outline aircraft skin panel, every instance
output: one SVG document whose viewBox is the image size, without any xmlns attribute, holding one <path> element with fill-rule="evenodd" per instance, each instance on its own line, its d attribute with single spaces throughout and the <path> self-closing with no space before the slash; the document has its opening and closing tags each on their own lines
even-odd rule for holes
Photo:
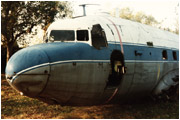
<svg viewBox="0 0 180 120">
<path fill-rule="evenodd" d="M 51 66 L 51 71 L 52 73 L 47 86 L 43 93 L 43 94 L 47 94 L 50 93 L 56 97 L 59 97 L 56 99 L 63 99 L 63 101 L 61 102 L 65 103 L 69 101 L 71 97 L 77 97 L 87 99 L 101 99 L 99 98 L 102 94 L 102 92 L 103 92 L 107 82 L 109 73 L 109 67 L 110 67 L 109 63 L 89 63 L 83 62 L 85 63 L 77 62 L 76 63 L 76 65 L 73 65 L 75 62 L 70 62 L 72 63 L 68 63 L 56 64 Z M 60 77 L 55 77 L 58 76 Z M 55 87 L 50 87 L 53 86 Z M 73 77 L 73 81 L 72 79 Z"/>
<path fill-rule="evenodd" d="M 139 44 L 145 44 L 148 42 L 154 42 L 152 43 L 156 46 L 160 46 L 164 47 L 168 46 L 174 48 L 179 49 L 178 39 L 178 35 L 174 34 L 170 32 L 165 31 L 157 29 L 157 28 L 146 25 L 136 22 L 119 18 L 115 18 L 109 17 L 109 19 L 110 19 L 114 22 L 118 29 L 121 25 L 120 34 L 122 38 L 122 42 L 127 42 Z M 117 41 L 118 37 L 115 38 L 117 39 L 115 40 L 113 38 L 113 36 L 106 36 L 109 37 L 109 40 L 113 40 L 113 41 Z M 100 24 L 113 24 L 109 22 L 104 18 L 104 22 L 105 21 L 108 23 L 103 23 L 103 22 Z M 105 31 L 107 29 L 106 27 Z M 115 32 L 115 30 L 112 31 Z M 117 33 L 116 35 L 114 36 L 117 36 Z"/>
<path fill-rule="evenodd" d="M 74 62 L 69 63 L 55 64 L 51 66 L 51 73 L 48 79 L 47 87 L 43 89 L 43 92 L 39 91 L 39 97 L 43 97 L 52 98 L 58 101 L 59 103 L 69 105 L 91 105 L 96 104 L 105 103 L 109 97 L 113 94 L 115 88 L 111 87 L 107 88 L 106 86 L 110 70 L 110 64 L 106 62 L 101 64 L 97 63 L 76 63 L 76 65 L 73 65 Z M 151 93 L 157 82 L 157 73 L 153 72 L 152 73 L 148 72 L 147 74 L 143 73 L 127 73 L 125 74 L 121 83 L 118 87 L 119 89 L 117 95 L 112 99 L 119 100 L 123 100 L 140 96 L 145 96 Z M 148 69 L 152 70 L 158 65 L 155 63 L 148 63 L 142 62 L 138 64 L 139 69 L 144 68 L 152 67 Z M 34 69 L 25 73 L 24 73 L 17 78 L 22 79 L 28 79 L 27 75 L 29 74 L 31 75 L 27 81 L 28 83 L 32 78 L 32 73 L 36 73 L 37 69 Z M 36 85 L 28 89 L 36 91 L 38 88 L 42 88 L 42 86 Z M 127 69 L 132 69 L 133 63 L 127 62 Z M 43 76 L 34 76 L 42 79 L 41 81 L 45 80 Z M 43 67 L 40 67 L 38 71 L 42 71 Z M 166 63 L 170 66 L 174 63 Z M 158 63 L 162 66 L 163 66 L 163 63 Z M 83 75 L 79 76 L 80 73 L 83 73 Z M 26 94 L 30 97 L 31 95 Z M 48 77 L 46 74 L 46 79 Z M 80 100 L 82 102 L 77 102 Z M 108 92 L 105 90 L 109 90 Z"/>
<path fill-rule="evenodd" d="M 9 80 L 7 81 L 11 84 L 9 85 L 13 84 L 12 87 L 17 90 L 20 91 L 22 91 L 23 95 L 26 95 L 30 97 L 35 97 L 39 95 L 44 89 L 46 86 L 49 79 L 50 71 L 50 65 L 49 67 L 46 63 L 45 65 L 38 67 L 37 66 L 34 70 L 33 68 L 31 69 L 26 70 L 23 72 L 17 74 L 11 81 Z"/>
<path fill-rule="evenodd" d="M 143 94 L 145 95 L 150 94 L 151 90 L 152 91 L 156 84 L 158 80 L 157 77 L 157 63 L 153 63 L 149 62 L 150 63 L 144 62 L 140 62 L 142 63 L 135 63 L 135 66 L 133 80 L 130 86 L 128 91 L 127 96 L 136 97 L 133 95 L 143 96 Z"/>
</svg>

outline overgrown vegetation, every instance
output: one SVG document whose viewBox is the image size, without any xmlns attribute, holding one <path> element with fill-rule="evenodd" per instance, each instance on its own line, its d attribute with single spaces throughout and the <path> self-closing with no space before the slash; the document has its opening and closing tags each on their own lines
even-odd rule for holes
<svg viewBox="0 0 180 120">
<path fill-rule="evenodd" d="M 127 119 L 149 119 L 153 118 L 160 119 L 170 119 L 168 118 L 178 119 L 179 117 L 179 102 L 178 97 L 173 101 L 163 101 L 155 102 L 151 100 L 145 100 L 138 103 L 128 104 L 113 104 L 97 106 L 75 107 L 68 106 L 52 105 L 47 105 L 47 104 L 40 101 L 23 96 L 22 96 L 16 91 L 10 87 L 10 86 L 5 79 L 4 73 L 1 77 L 2 81 L 1 82 L 1 118 L 4 119 L 54 119 L 69 118 L 67 119 L 74 118 L 80 119 L 83 118 L 97 118 L 99 119 L 104 118 L 109 118 L 114 119 L 112 118 Z"/>
</svg>

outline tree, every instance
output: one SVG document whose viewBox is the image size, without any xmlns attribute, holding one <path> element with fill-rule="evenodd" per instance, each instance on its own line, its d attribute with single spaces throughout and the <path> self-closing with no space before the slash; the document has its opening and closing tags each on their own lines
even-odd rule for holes
<svg viewBox="0 0 180 120">
<path fill-rule="evenodd" d="M 137 12 L 134 16 L 133 14 L 132 20 L 142 23 L 144 23 L 146 20 L 147 16 L 142 12 Z"/>
<path fill-rule="evenodd" d="M 173 31 L 177 34 L 179 34 L 179 18 L 176 18 L 175 25 L 175 31 Z"/>
<path fill-rule="evenodd" d="M 47 2 L 39 1 L 1 1 L 1 42 L 6 46 L 7 50 L 7 61 L 8 61 L 13 52 L 13 47 L 16 42 L 19 41 L 23 40 L 23 37 L 29 33 L 31 33 L 32 29 L 36 26 L 39 25 L 44 29 L 46 30 L 47 26 L 51 23 L 53 22 L 56 17 L 63 17 L 66 15 L 71 15 L 71 11 L 68 2 L 46 1 Z"/>
<path fill-rule="evenodd" d="M 134 12 L 129 8 L 128 7 L 120 9 L 119 15 L 121 18 L 130 20 L 138 22 L 149 25 L 154 26 L 158 24 L 159 24 L 156 20 L 152 15 L 146 15 L 144 12 L 140 11 L 136 13 L 132 13 Z"/>
<path fill-rule="evenodd" d="M 144 23 L 145 24 L 153 26 L 155 26 L 160 23 L 158 22 L 157 21 L 152 15 L 148 15 L 148 17 L 147 15 Z"/>
<path fill-rule="evenodd" d="M 133 20 L 134 15 L 133 17 L 133 12 L 134 11 L 130 10 L 131 9 L 127 7 L 122 9 L 121 9 L 119 13 L 121 14 L 119 16 L 122 18 L 130 20 Z"/>
<path fill-rule="evenodd" d="M 173 31 L 177 34 L 179 34 L 179 1 L 178 3 L 175 7 L 175 12 L 176 16 L 175 21 L 175 31 Z"/>
</svg>

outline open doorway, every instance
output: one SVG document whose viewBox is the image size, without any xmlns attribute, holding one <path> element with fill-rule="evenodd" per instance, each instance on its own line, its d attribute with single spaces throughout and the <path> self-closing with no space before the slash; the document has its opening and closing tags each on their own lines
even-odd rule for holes
<svg viewBox="0 0 180 120">
<path fill-rule="evenodd" d="M 125 74 L 125 70 L 124 55 L 120 52 L 122 51 L 117 50 L 114 50 L 111 55 L 110 59 L 111 65 L 111 72 L 109 76 L 107 86 L 112 86 L 116 87 L 117 86 L 121 83 L 123 76 Z"/>
</svg>

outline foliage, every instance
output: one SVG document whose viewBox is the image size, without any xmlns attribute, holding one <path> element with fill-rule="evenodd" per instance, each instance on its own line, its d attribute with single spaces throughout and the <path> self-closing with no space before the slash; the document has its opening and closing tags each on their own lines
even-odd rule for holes
<svg viewBox="0 0 180 120">
<path fill-rule="evenodd" d="M 175 12 L 176 16 L 175 21 L 175 33 L 178 34 L 179 34 L 179 1 L 177 5 L 175 8 Z"/>
<path fill-rule="evenodd" d="M 134 12 L 129 8 L 128 7 L 120 9 L 119 16 L 124 19 L 126 19 L 138 22 L 152 26 L 157 27 L 160 29 L 164 30 L 178 34 L 179 34 L 179 15 L 178 17 L 179 11 L 178 12 L 179 6 L 179 4 L 178 4 L 175 9 L 175 14 L 176 12 L 177 18 L 175 20 L 175 25 L 174 23 L 175 29 L 176 30 L 172 30 L 169 28 L 165 28 L 161 27 L 161 22 L 159 22 L 151 15 L 147 15 L 143 12 L 141 11 L 134 13 L 136 12 Z"/>
<path fill-rule="evenodd" d="M 120 17 L 125 19 L 132 20 L 133 20 L 134 14 L 133 16 L 133 11 L 129 9 L 131 8 L 126 7 L 128 8 L 124 8 L 120 10 Z"/>
<path fill-rule="evenodd" d="M 120 11 L 120 17 L 126 19 L 127 19 L 138 22 L 149 25 L 154 26 L 158 24 L 159 24 L 155 18 L 151 15 L 147 15 L 141 11 L 134 14 L 132 10 L 131 9 L 127 7 L 128 8 L 122 8 Z"/>
<path fill-rule="evenodd" d="M 175 22 L 175 28 L 176 26 L 175 30 L 175 33 L 178 34 L 179 34 L 179 17 L 178 17 Z"/>
<path fill-rule="evenodd" d="M 2 76 L 1 87 L 1 118 L 4 119 L 69 119 L 73 118 L 80 119 L 130 119 L 178 119 L 179 117 L 179 104 L 178 95 L 174 101 L 152 101 L 152 99 L 144 99 L 138 100 L 139 102 L 138 103 L 120 104 L 98 105 L 100 106 L 91 106 L 73 107 L 69 106 L 51 105 L 47 105 L 47 104 L 37 100 L 23 96 L 22 96 L 16 91 L 10 87 L 10 86 L 5 79 L 5 75 L 0 75 Z"/>
<path fill-rule="evenodd" d="M 32 32 L 32 30 L 35 26 L 39 25 L 46 30 L 46 26 L 53 22 L 56 17 L 63 17 L 66 15 L 71 15 L 71 13 L 68 2 L 47 1 L 46 2 L 40 1 L 1 1 L 1 41 L 7 48 L 7 60 L 12 54 L 13 46 L 16 42 L 17 40 L 19 41 L 23 41 L 24 36 Z"/>
</svg>

